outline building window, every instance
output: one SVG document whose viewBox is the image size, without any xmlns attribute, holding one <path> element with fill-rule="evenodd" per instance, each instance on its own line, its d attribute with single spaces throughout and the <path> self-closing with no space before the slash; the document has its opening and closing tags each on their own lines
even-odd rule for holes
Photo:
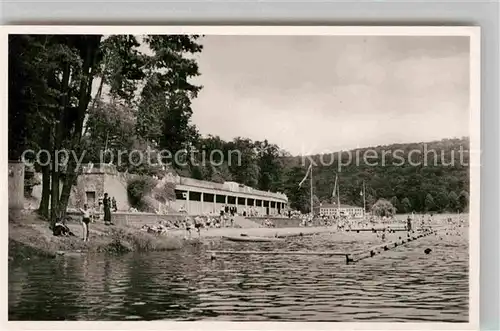
<svg viewBox="0 0 500 331">
<path fill-rule="evenodd" d="M 222 195 L 216 195 L 216 203 L 225 203 L 226 201 L 226 196 Z"/>
<path fill-rule="evenodd" d="M 257 207 L 261 207 L 262 205 L 262 200 L 256 200 L 256 205 Z"/>
<path fill-rule="evenodd" d="M 206 202 L 213 202 L 214 200 L 214 194 L 204 193 L 203 196 L 203 201 Z"/>
<path fill-rule="evenodd" d="M 243 205 L 244 207 L 245 203 L 245 198 L 238 197 L 238 205 Z"/>
<path fill-rule="evenodd" d="M 175 190 L 176 198 L 176 200 L 187 200 L 187 191 L 179 190 Z"/>
<path fill-rule="evenodd" d="M 228 204 L 232 204 L 232 205 L 236 204 L 236 197 L 232 196 L 228 196 Z"/>
<path fill-rule="evenodd" d="M 201 201 L 201 194 L 200 192 L 196 192 L 190 191 L 189 194 L 189 200 L 194 201 Z"/>
</svg>

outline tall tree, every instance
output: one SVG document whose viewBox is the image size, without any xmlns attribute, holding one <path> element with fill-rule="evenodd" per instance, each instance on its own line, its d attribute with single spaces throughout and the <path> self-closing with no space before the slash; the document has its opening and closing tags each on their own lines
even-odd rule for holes
<svg viewBox="0 0 500 331">
<path fill-rule="evenodd" d="M 409 199 L 406 197 L 401 200 L 401 205 L 404 212 L 407 213 L 411 212 L 412 208 L 412 206 Z"/>
<path fill-rule="evenodd" d="M 190 79 L 199 75 L 198 65 L 195 59 L 186 55 L 201 52 L 202 46 L 197 43 L 198 35 L 173 35 L 161 36 L 153 35 L 144 37 L 143 40 L 154 54 L 146 60 L 146 69 L 147 82 L 139 101 L 138 124 L 138 132 L 149 140 L 153 140 L 163 149 L 169 150 L 173 154 L 185 149 L 190 149 L 196 142 L 198 135 L 195 127 L 189 122 L 192 114 L 191 100 L 196 97 L 201 87 L 192 83 Z"/>
<path fill-rule="evenodd" d="M 309 207 L 310 205 L 310 194 L 309 187 L 305 187 L 308 185 L 299 186 L 300 181 L 305 177 L 306 171 L 303 167 L 293 167 L 286 172 L 285 191 L 287 194 L 289 200 L 289 204 L 292 209 L 298 210 L 304 213 L 310 211 Z"/>
<path fill-rule="evenodd" d="M 390 201 L 392 205 L 393 205 L 397 212 L 400 211 L 401 211 L 402 208 L 401 208 L 398 198 L 395 196 L 393 196 Z"/>
<path fill-rule="evenodd" d="M 135 142 L 139 139 L 135 134 L 135 122 L 133 109 L 127 106 L 116 103 L 97 101 L 94 107 L 89 110 L 86 125 L 86 134 L 82 142 L 86 152 L 84 160 L 97 163 L 102 162 L 106 163 L 111 162 L 118 166 L 123 167 L 119 170 L 125 170 L 128 166 L 128 155 L 124 154 L 118 161 L 118 155 L 119 151 L 132 150 Z"/>
<path fill-rule="evenodd" d="M 460 211 L 463 212 L 468 210 L 469 199 L 469 195 L 467 191 L 465 191 L 465 190 L 461 192 L 458 198 L 458 202 Z"/>
<path fill-rule="evenodd" d="M 59 65 L 50 79 L 56 80 L 60 77 L 58 82 L 60 94 L 59 109 L 54 126 L 54 142 L 53 146 L 54 154 L 51 177 L 51 222 L 55 222 L 57 218 L 65 215 L 70 193 L 78 175 L 77 168 L 77 159 L 69 158 L 65 164 L 63 177 L 55 158 L 57 151 L 64 149 L 74 151 L 76 155 L 81 155 L 83 151 L 81 147 L 81 140 L 83 132 L 83 126 L 91 97 L 92 85 L 102 56 L 100 46 L 102 35 L 86 35 L 84 36 L 62 36 L 58 38 L 59 53 L 56 53 Z M 60 179 L 63 184 L 62 188 L 59 187 Z"/>
<path fill-rule="evenodd" d="M 448 195 L 445 189 L 443 188 L 444 189 L 440 189 L 436 195 L 435 200 L 434 198 L 436 209 L 439 211 L 445 211 L 448 206 L 449 202 Z"/>
<path fill-rule="evenodd" d="M 433 198 L 431 194 L 430 193 L 426 195 L 425 203 L 425 207 L 427 212 L 432 211 L 434 211 L 435 207 L 435 203 Z"/>
<path fill-rule="evenodd" d="M 448 207 L 449 211 L 454 212 L 456 212 L 458 209 L 459 211 L 459 203 L 457 194 L 453 191 L 451 191 L 448 196 L 449 203 Z"/>
<path fill-rule="evenodd" d="M 277 145 L 269 143 L 267 140 L 260 142 L 258 141 L 254 143 L 257 151 L 258 164 L 260 169 L 260 174 L 258 182 L 258 188 L 262 190 L 271 190 L 275 191 L 281 189 L 281 183 L 282 165 L 280 161 L 281 151 Z"/>
<path fill-rule="evenodd" d="M 396 209 L 392 204 L 392 203 L 387 200 L 383 199 L 379 199 L 372 207 L 372 213 L 378 216 L 385 217 L 389 217 L 395 214 L 396 213 Z"/>
<path fill-rule="evenodd" d="M 55 118 L 59 93 L 52 78 L 49 82 L 49 73 L 53 71 L 56 66 L 55 57 L 54 37 L 41 35 L 9 35 L 9 46 L 8 69 L 9 73 L 8 124 L 8 133 L 9 137 L 8 150 L 9 159 L 18 160 L 28 148 L 36 151 L 43 150 L 51 152 L 51 140 L 52 128 Z M 43 174 L 43 186 L 40 212 L 44 217 L 49 217 L 50 181 L 50 159 L 46 153 L 40 153 L 40 163 L 35 165 Z M 34 156 L 29 160 L 34 162 Z"/>
<path fill-rule="evenodd" d="M 87 147 L 82 138 L 88 133 L 83 127 L 89 111 L 98 105 L 104 86 L 108 86 L 112 104 L 133 107 L 142 87 L 148 78 L 157 77 L 161 92 L 166 95 L 164 112 L 161 117 L 163 135 L 172 138 L 163 141 L 167 144 L 189 145 L 194 126 L 188 124 L 191 113 L 190 101 L 201 88 L 190 83 L 188 79 L 199 74 L 196 60 L 183 55 L 201 51 L 201 46 L 196 43 L 197 36 L 145 36 L 140 40 L 151 50 L 149 54 L 139 52 L 139 37 L 127 35 L 114 36 L 88 35 L 56 35 L 52 36 L 24 36 L 20 38 L 13 37 L 9 39 L 9 49 L 17 54 L 10 56 L 9 71 L 12 75 L 9 115 L 9 140 L 16 143 L 31 140 L 51 152 L 52 162 L 49 168 L 43 169 L 43 198 L 40 208 L 45 209 L 48 205 L 46 197 L 50 196 L 50 215 L 52 222 L 65 214 L 71 190 L 79 172 L 77 160 L 72 156 L 61 165 L 54 158 L 56 151 L 63 149 L 74 152 L 79 158 Z M 94 79 L 100 80 L 94 103 L 90 104 Z M 32 130 L 38 134 L 32 138 L 26 130 L 15 130 L 23 126 L 27 128 L 39 126 L 41 130 Z M 22 147 L 8 149 L 11 158 L 19 157 Z M 22 113 L 23 108 L 33 110 Z M 34 93 L 24 93 L 34 88 Z"/>
</svg>

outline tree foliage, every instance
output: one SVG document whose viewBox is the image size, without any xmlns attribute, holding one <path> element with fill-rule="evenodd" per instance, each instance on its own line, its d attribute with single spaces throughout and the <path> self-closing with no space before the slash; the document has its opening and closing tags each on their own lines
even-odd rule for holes
<svg viewBox="0 0 500 331">
<path fill-rule="evenodd" d="M 84 162 L 101 162 L 100 153 L 107 150 L 117 156 L 119 150 L 137 150 L 157 161 L 160 150 L 166 150 L 173 154 L 183 150 L 196 156 L 183 165 L 174 162 L 172 166 L 179 175 L 217 182 L 234 181 L 265 191 L 278 191 L 286 193 L 292 208 L 306 212 L 311 209 L 309 185 L 297 186 L 307 172 L 302 157 L 294 157 L 271 142 L 240 137 L 226 141 L 215 135 L 201 136 L 191 121 L 193 111 L 191 103 L 203 87 L 193 84 L 193 78 L 200 74 L 195 55 L 203 50 L 196 35 L 154 35 L 142 36 L 120 35 L 103 36 L 99 35 L 11 35 L 9 41 L 9 158 L 18 159 L 26 148 L 45 149 L 53 153 L 61 148 L 73 151 L 79 156 L 85 152 Z M 313 179 L 315 202 L 331 200 L 333 184 L 337 174 L 341 203 L 363 207 L 363 197 L 359 193 L 365 183 L 365 202 L 368 210 L 379 210 L 382 205 L 385 214 L 395 212 L 388 203 L 400 212 L 445 211 L 467 211 L 469 202 L 469 182 L 468 167 L 469 155 L 461 159 L 457 152 L 462 147 L 468 149 L 469 139 L 463 138 L 428 142 L 427 147 L 439 152 L 429 159 L 427 166 L 395 165 L 395 154 L 389 154 L 382 160 L 385 151 L 401 150 L 403 159 L 408 160 L 411 151 L 423 149 L 421 144 L 398 144 L 370 148 L 378 154 L 377 165 L 352 162 L 347 164 L 347 154 L 334 158 L 330 165 L 321 165 L 322 155 L 309 156 L 315 165 Z M 71 190 L 79 173 L 76 167 L 76 161 L 71 158 L 63 167 L 56 167 L 54 163 L 36 169 L 42 172 L 43 193 L 40 208 L 42 214 L 54 220 L 65 212 Z M 145 162 L 135 166 L 127 156 L 119 166 L 119 170 L 142 175 L 160 174 L 164 169 L 163 165 Z M 363 154 L 367 148 L 350 151 L 350 155 Z M 168 197 L 172 192 L 169 188 L 164 195 Z"/>
<path fill-rule="evenodd" d="M 403 198 L 401 203 L 402 209 L 402 210 L 404 213 L 408 213 L 412 211 L 412 206 L 410 200 L 406 197 L 404 198 Z"/>
<path fill-rule="evenodd" d="M 463 212 L 467 211 L 468 210 L 469 200 L 469 195 L 467 191 L 463 190 L 460 194 L 458 198 L 458 202 L 460 211 Z"/>
<path fill-rule="evenodd" d="M 391 203 L 394 207 L 396 211 L 402 211 L 403 209 L 400 204 L 399 199 L 395 196 L 393 196 L 390 201 Z"/>
<path fill-rule="evenodd" d="M 428 212 L 434 211 L 436 206 L 435 205 L 434 199 L 430 193 L 426 195 L 425 204 L 425 211 Z"/>
<path fill-rule="evenodd" d="M 396 214 L 396 209 L 392 204 L 392 203 L 385 199 L 380 199 L 372 206 L 371 210 L 373 214 L 382 217 L 390 217 Z"/>
<path fill-rule="evenodd" d="M 459 210 L 459 203 L 457 194 L 453 191 L 451 191 L 448 196 L 449 203 L 448 205 L 448 209 L 451 211 L 455 212 Z"/>
<path fill-rule="evenodd" d="M 164 97 L 156 96 L 156 100 L 163 100 L 159 116 L 153 118 L 155 123 L 160 119 L 161 143 L 171 148 L 189 145 L 196 133 L 189 120 L 192 113 L 190 100 L 195 97 L 201 87 L 190 84 L 189 79 L 199 74 L 196 60 L 185 55 L 201 51 L 202 47 L 196 42 L 197 36 L 155 35 L 151 36 L 114 35 L 105 37 L 101 35 L 11 35 L 9 42 L 9 158 L 18 159 L 29 145 L 54 153 L 59 150 L 69 150 L 80 156 L 87 151 L 89 160 L 95 160 L 99 150 L 110 148 L 130 148 L 148 137 L 133 139 L 130 119 L 134 117 L 133 132 L 143 133 L 137 122 L 146 127 L 153 126 L 153 121 L 141 120 L 149 110 L 147 105 L 136 111 L 143 88 L 149 81 L 159 86 L 154 92 Z M 67 208 L 70 193 L 78 175 L 77 160 L 69 158 L 63 168 L 53 160 L 50 166 L 42 167 L 43 181 L 43 191 L 40 212 L 54 222 L 59 217 L 63 217 Z M 100 102 L 105 89 L 110 101 Z M 94 82 L 99 84 L 92 102 Z M 141 44 L 148 48 L 148 52 L 139 51 Z M 150 98 L 146 90 L 143 94 Z"/>
<path fill-rule="evenodd" d="M 388 153 L 385 158 L 385 162 L 382 162 L 383 151 L 402 151 L 401 155 L 406 161 L 411 150 L 422 150 L 422 144 L 398 144 L 369 148 L 377 153 L 379 159 L 371 160 L 375 165 L 365 164 L 362 159 L 357 165 L 355 161 L 348 164 L 348 159 L 344 155 L 343 164 L 339 173 L 339 161 L 337 156 L 330 165 L 321 165 L 321 155 L 309 156 L 315 164 L 314 171 L 314 182 L 315 192 L 322 201 L 329 200 L 337 172 L 340 189 L 340 203 L 363 207 L 363 198 L 359 193 L 365 182 L 366 192 L 366 204 L 368 211 L 380 199 L 392 200 L 399 213 L 424 212 L 430 208 L 436 212 L 455 211 L 466 210 L 468 201 L 469 181 L 469 154 L 464 152 L 462 156 L 458 152 L 461 148 L 467 152 L 469 145 L 469 138 L 446 139 L 426 143 L 428 150 L 436 150 L 437 158 L 429 157 L 426 165 L 412 165 L 407 162 L 401 165 Z M 302 157 L 282 157 L 281 162 L 285 173 L 291 168 L 300 167 L 305 175 L 306 166 Z M 297 199 L 293 196 L 299 193 L 292 190 L 285 189 L 291 185 L 284 184 L 285 192 L 292 201 Z M 368 148 L 349 151 L 353 157 L 358 152 L 361 156 Z M 429 194 L 434 202 L 430 207 L 430 199 L 426 199 Z M 463 197 L 460 203 L 458 196 L 463 191 Z M 299 176 L 293 179 L 297 182 L 303 179 Z M 287 181 L 286 176 L 281 174 L 282 181 Z"/>
<path fill-rule="evenodd" d="M 144 176 L 130 180 L 127 184 L 127 189 L 128 199 L 131 206 L 140 210 L 145 209 L 146 205 L 145 197 L 150 194 L 151 194 L 158 182 L 151 177 L 145 176 Z"/>
</svg>

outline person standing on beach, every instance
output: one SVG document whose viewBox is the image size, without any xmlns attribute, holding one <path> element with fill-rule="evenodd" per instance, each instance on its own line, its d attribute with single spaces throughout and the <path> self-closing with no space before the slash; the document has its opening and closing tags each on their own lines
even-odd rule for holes
<svg viewBox="0 0 500 331">
<path fill-rule="evenodd" d="M 84 204 L 83 209 L 81 207 L 80 210 L 82 212 L 82 216 L 83 236 L 83 241 L 87 242 L 89 238 L 89 226 L 90 220 L 91 214 L 90 216 L 90 211 L 88 208 L 87 204 Z"/>
<path fill-rule="evenodd" d="M 187 233 L 187 238 L 190 239 L 191 239 L 192 234 L 191 231 L 192 227 L 191 220 L 189 217 L 186 217 L 185 222 L 185 229 Z"/>
<path fill-rule="evenodd" d="M 198 237 L 201 237 L 201 228 L 203 225 L 202 219 L 198 216 L 197 215 L 194 219 L 194 226 L 198 234 Z"/>
<path fill-rule="evenodd" d="M 94 206 L 91 208 L 90 213 L 91 215 L 90 219 L 91 223 L 95 223 L 96 222 L 96 218 L 99 217 L 99 212 L 98 207 L 97 207 L 94 202 Z"/>
<path fill-rule="evenodd" d="M 107 193 L 104 193 L 103 203 L 104 213 L 104 219 L 105 225 L 113 225 L 112 221 L 111 220 L 111 203 L 110 198 L 109 198 Z"/>
<path fill-rule="evenodd" d="M 410 215 L 408 215 L 407 222 L 407 230 L 409 233 L 412 229 L 412 224 L 411 220 L 412 222 Z"/>
<path fill-rule="evenodd" d="M 99 221 L 103 220 L 102 219 L 103 211 L 103 198 L 101 195 L 98 200 L 98 209 Z"/>
<path fill-rule="evenodd" d="M 117 210 L 117 203 L 115 197 L 112 197 L 111 201 L 113 210 L 115 213 Z"/>
</svg>

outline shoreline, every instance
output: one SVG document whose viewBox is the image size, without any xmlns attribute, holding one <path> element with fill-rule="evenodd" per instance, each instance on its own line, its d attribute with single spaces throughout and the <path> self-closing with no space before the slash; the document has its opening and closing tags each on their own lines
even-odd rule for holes
<svg viewBox="0 0 500 331">
<path fill-rule="evenodd" d="M 89 227 L 89 241 L 83 242 L 83 228 L 79 221 L 67 222 L 68 226 L 75 236 L 54 236 L 49 228 L 49 223 L 31 211 L 19 211 L 13 212 L 9 211 L 9 249 L 8 253 L 9 261 L 29 260 L 33 258 L 54 258 L 61 255 L 72 255 L 102 253 L 118 254 L 130 252 L 153 251 L 166 251 L 180 249 L 193 242 L 188 243 L 178 236 L 161 236 L 150 234 L 135 228 L 118 225 L 107 226 L 102 223 L 91 223 Z"/>
<path fill-rule="evenodd" d="M 118 254 L 132 252 L 167 251 L 182 249 L 188 246 L 203 244 L 207 240 L 220 239 L 224 237 L 239 236 L 243 233 L 249 236 L 268 237 L 288 237 L 317 234 L 335 232 L 332 227 L 262 228 L 202 228 L 199 236 L 194 228 L 191 232 L 191 238 L 187 238 L 187 232 L 183 230 L 170 230 L 165 234 L 152 234 L 135 227 L 120 225 L 107 226 L 100 222 L 90 223 L 89 230 L 90 234 L 88 243 L 83 241 L 83 228 L 79 221 L 67 222 L 68 227 L 76 236 L 53 236 L 47 221 L 43 220 L 36 212 L 28 210 L 21 211 L 9 211 L 9 261 L 25 261 L 38 258 L 53 258 L 64 255 L 68 256 L 75 255 L 102 253 Z"/>
<path fill-rule="evenodd" d="M 186 230 L 170 230 L 165 234 L 152 234 L 133 226 L 119 225 L 107 226 L 100 222 L 90 224 L 90 239 L 87 243 L 83 241 L 83 229 L 79 221 L 68 222 L 68 225 L 75 236 L 65 237 L 55 237 L 49 227 L 48 222 L 42 219 L 33 211 L 9 211 L 9 261 L 29 260 L 33 258 L 54 258 L 61 255 L 74 255 L 102 253 L 120 254 L 130 252 L 145 252 L 178 250 L 190 246 L 203 244 L 207 241 L 216 239 L 221 240 L 225 237 L 239 237 L 243 234 L 252 237 L 273 237 L 286 238 L 324 234 L 329 234 L 338 239 L 349 238 L 360 239 L 375 236 L 370 229 L 355 231 L 339 231 L 334 227 L 330 226 L 300 227 L 285 227 L 269 228 L 265 227 L 247 228 L 202 228 L 199 235 L 194 228 L 189 239 Z M 397 232 L 386 236 L 396 238 L 407 235 L 402 232 Z M 382 226 L 376 226 L 375 229 L 382 230 Z M 400 226 L 390 226 L 395 229 Z"/>
</svg>

